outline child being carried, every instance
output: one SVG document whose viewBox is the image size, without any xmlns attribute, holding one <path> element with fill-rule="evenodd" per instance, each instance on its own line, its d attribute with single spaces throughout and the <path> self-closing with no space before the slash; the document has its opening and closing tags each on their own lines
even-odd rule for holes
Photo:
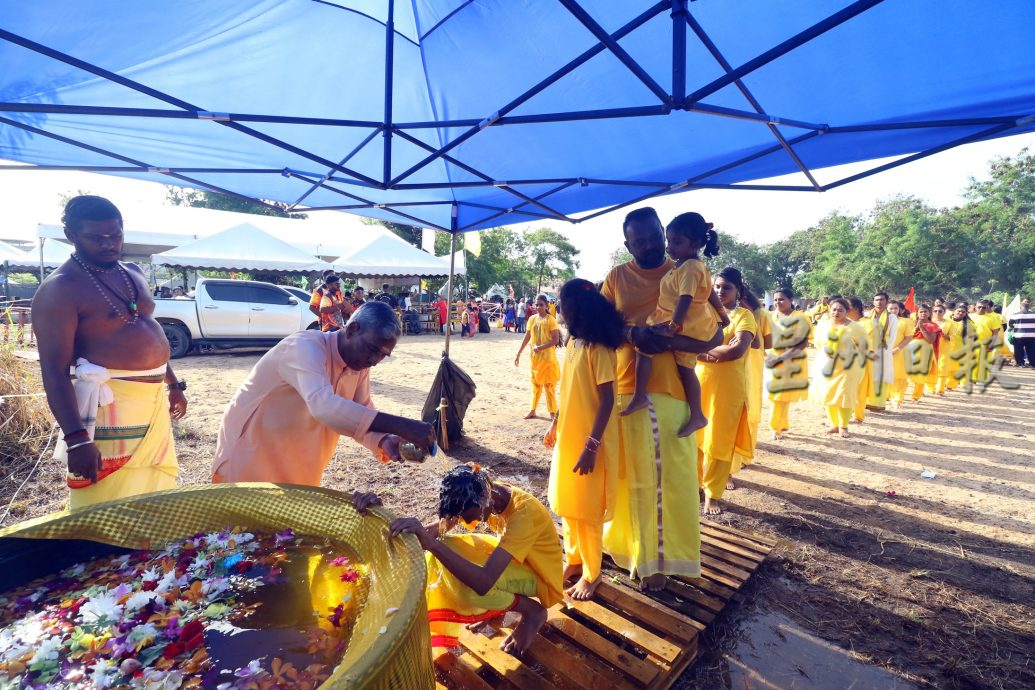
<svg viewBox="0 0 1035 690">
<path fill-rule="evenodd" d="M 716 256 L 719 252 L 717 231 L 699 213 L 689 212 L 678 216 L 670 222 L 666 229 L 667 254 L 677 263 L 661 280 L 657 309 L 648 322 L 655 333 L 669 336 L 678 334 L 706 341 L 714 335 L 717 322 L 723 327 L 729 325 L 729 318 L 714 292 L 709 271 L 698 255 L 702 250 L 706 257 Z M 694 371 L 698 355 L 676 350 L 675 355 L 680 377 L 690 409 L 689 420 L 677 431 L 680 437 L 688 436 L 707 425 L 708 421 L 701 409 L 700 386 Z M 651 356 L 637 350 L 634 395 L 620 415 L 627 416 L 648 406 L 647 386 L 652 370 Z"/>
</svg>

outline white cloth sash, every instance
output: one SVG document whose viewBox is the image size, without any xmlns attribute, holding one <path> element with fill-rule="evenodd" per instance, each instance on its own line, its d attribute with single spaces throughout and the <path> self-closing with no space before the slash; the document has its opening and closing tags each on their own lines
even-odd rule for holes
<svg viewBox="0 0 1035 690">
<path fill-rule="evenodd" d="M 98 408 L 114 404 L 114 394 L 106 382 L 113 378 L 131 378 L 153 376 L 165 373 L 168 365 L 164 364 L 151 370 L 139 371 L 115 370 L 115 373 L 105 367 L 93 364 L 84 358 L 79 357 L 75 366 L 70 369 L 70 374 L 75 376 L 73 386 L 78 406 L 79 415 L 83 426 L 92 441 L 95 437 L 96 415 Z M 54 458 L 63 462 L 67 460 L 67 445 L 63 439 L 59 439 L 55 447 Z M 73 430 L 63 430 L 64 434 L 70 434 Z"/>
</svg>

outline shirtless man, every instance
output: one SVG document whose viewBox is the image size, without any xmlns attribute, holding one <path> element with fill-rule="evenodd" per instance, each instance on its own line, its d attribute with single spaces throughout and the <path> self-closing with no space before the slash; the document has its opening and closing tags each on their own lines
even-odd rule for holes
<svg viewBox="0 0 1035 690">
<path fill-rule="evenodd" d="M 185 383 L 178 382 L 169 363 L 169 345 L 160 324 L 152 318 L 155 305 L 140 267 L 119 261 L 124 243 L 121 212 L 107 199 L 86 195 L 73 198 L 66 204 L 63 219 L 65 236 L 76 246 L 73 256 L 43 281 L 33 301 L 32 318 L 38 344 L 43 382 L 49 405 L 63 433 L 54 457 L 67 458 L 71 508 L 132 495 L 175 487 L 177 471 L 170 418 L 181 419 L 186 412 Z"/>
</svg>

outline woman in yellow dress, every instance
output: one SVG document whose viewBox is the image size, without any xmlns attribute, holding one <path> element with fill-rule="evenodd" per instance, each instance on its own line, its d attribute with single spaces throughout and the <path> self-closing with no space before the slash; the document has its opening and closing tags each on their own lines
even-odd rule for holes
<svg viewBox="0 0 1035 690">
<path fill-rule="evenodd" d="M 931 305 L 923 304 L 916 309 L 916 321 L 912 338 L 906 349 L 907 361 L 915 359 L 917 366 L 923 370 L 908 375 L 913 385 L 912 401 L 918 402 L 922 399 L 926 387 L 935 392 L 938 381 L 938 360 L 943 338 L 941 327 L 932 318 L 934 313 Z"/>
<path fill-rule="evenodd" d="M 748 411 L 748 419 L 750 438 L 750 448 L 753 454 L 756 447 L 761 413 L 765 352 L 772 348 L 771 321 L 769 312 L 746 283 L 746 291 L 741 300 L 741 306 L 751 310 L 756 323 L 754 338 L 745 361 L 747 369 Z M 727 490 L 736 489 L 732 476 L 738 473 L 744 464 L 751 464 L 751 458 L 735 453 L 731 468 L 731 477 L 727 484 Z"/>
<path fill-rule="evenodd" d="M 869 382 L 872 377 L 872 365 L 868 356 L 858 382 L 859 387 L 853 421 L 857 423 L 863 423 L 865 418 L 866 404 Z M 862 300 L 857 297 L 851 297 L 847 300 L 849 304 L 848 319 L 859 328 L 866 338 L 867 350 L 870 344 L 865 326 L 861 323 L 865 317 Z"/>
<path fill-rule="evenodd" d="M 739 305 L 741 297 L 746 291 L 740 271 L 732 267 L 726 267 L 716 275 L 713 282 L 715 290 L 731 322 L 724 330 L 723 344 L 698 357 L 697 372 L 701 387 L 702 409 L 710 423 L 698 432 L 698 463 L 700 482 L 705 494 L 704 513 L 713 515 L 721 512 L 720 502 L 731 472 L 734 454 L 738 453 L 750 460 L 753 456 L 748 420 L 747 368 L 744 359 L 753 343 L 756 326 L 752 312 Z"/>
<path fill-rule="evenodd" d="M 565 365 L 561 382 L 560 409 L 543 442 L 553 450 L 548 491 L 549 507 L 562 519 L 563 539 L 567 564 L 564 581 L 576 580 L 565 592 L 574 600 L 589 600 L 601 581 L 604 523 L 613 517 L 619 456 L 618 425 L 611 422 L 615 412 L 616 349 L 624 343 L 625 320 L 589 280 L 576 279 L 565 283 L 560 292 L 560 307 L 570 335 L 565 348 Z"/>
<path fill-rule="evenodd" d="M 943 331 L 944 337 L 947 342 L 943 341 L 942 354 L 945 358 L 944 368 L 939 371 L 945 371 L 946 389 L 951 390 L 960 385 L 965 373 L 957 376 L 961 361 L 951 356 L 960 350 L 968 340 L 975 337 L 975 324 L 971 321 L 965 304 L 959 304 L 954 310 L 951 316 L 943 325 Z"/>
<path fill-rule="evenodd" d="M 771 349 L 767 348 L 768 354 L 766 358 L 767 377 L 766 386 L 772 406 L 769 426 L 773 433 L 773 440 L 781 440 L 785 432 L 789 430 L 789 409 L 791 403 L 808 400 L 808 364 L 805 349 L 812 337 L 812 325 L 807 314 L 793 307 L 794 292 L 787 288 L 775 290 L 773 299 L 775 309 L 769 315 L 771 319 Z"/>
<path fill-rule="evenodd" d="M 817 357 L 815 362 L 814 397 L 825 407 L 830 423 L 828 434 L 838 434 L 843 438 L 849 438 L 848 426 L 859 395 L 859 380 L 864 375 L 868 346 L 865 328 L 847 318 L 850 304 L 842 298 L 833 298 L 830 303 L 829 317 L 816 332 Z"/>
<path fill-rule="evenodd" d="M 540 398 L 544 391 L 549 415 L 554 418 L 557 413 L 556 387 L 560 376 L 560 369 L 557 357 L 557 349 L 561 343 L 561 336 L 556 318 L 548 313 L 548 298 L 541 294 L 536 298 L 536 313 L 529 317 L 525 335 L 515 359 L 515 367 L 519 366 L 520 355 L 531 340 L 531 382 L 533 387 L 531 407 L 525 419 L 535 418 Z"/>
<path fill-rule="evenodd" d="M 948 387 L 949 369 L 949 353 L 950 345 L 947 339 L 946 329 L 951 320 L 946 314 L 946 308 L 942 300 L 936 300 L 935 304 L 932 309 L 932 322 L 938 326 L 942 333 L 935 370 L 936 379 L 933 388 L 934 392 L 939 396 L 943 396 Z"/>
<path fill-rule="evenodd" d="M 426 552 L 427 576 L 427 602 L 433 648 L 456 648 L 462 626 L 488 620 L 512 609 L 521 616 L 520 621 L 502 643 L 503 651 L 516 655 L 526 650 L 547 618 L 547 609 L 562 600 L 562 553 L 552 517 L 546 507 L 532 495 L 516 487 L 492 481 L 488 473 L 475 464 L 454 466 L 441 479 L 438 521 L 425 525 L 415 518 L 397 518 L 390 527 L 390 537 L 406 532 L 415 534 Z M 465 532 L 451 534 L 450 529 L 460 523 L 472 531 L 479 522 L 485 522 L 493 534 Z"/>
<path fill-rule="evenodd" d="M 896 332 L 890 335 L 889 342 L 894 343 L 891 350 L 892 354 L 894 374 L 894 381 L 891 386 L 888 398 L 900 407 L 904 401 L 909 380 L 905 367 L 905 348 L 911 340 L 913 324 L 910 318 L 910 314 L 902 302 L 894 300 L 889 302 L 888 309 L 889 313 L 897 317 L 897 325 Z"/>
</svg>

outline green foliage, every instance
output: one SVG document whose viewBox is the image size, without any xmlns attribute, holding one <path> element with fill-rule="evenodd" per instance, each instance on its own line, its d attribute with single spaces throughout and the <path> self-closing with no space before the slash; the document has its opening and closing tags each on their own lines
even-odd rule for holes
<svg viewBox="0 0 1035 690">
<path fill-rule="evenodd" d="M 633 259 L 632 255 L 624 245 L 623 245 L 613 251 L 609 259 L 609 266 L 613 268 L 627 263 Z"/>
<path fill-rule="evenodd" d="M 942 297 L 972 301 L 986 296 L 997 304 L 1019 292 L 1035 295 L 1035 157 L 1026 148 L 1013 158 L 997 158 L 989 163 L 989 180 L 971 181 L 964 193 L 968 203 L 959 208 L 935 209 L 915 197 L 898 196 L 877 203 L 869 212 L 855 217 L 835 211 L 812 227 L 794 232 L 785 239 L 766 245 L 746 244 L 720 231 L 720 255 L 706 261 L 712 273 L 729 264 L 741 269 L 748 283 L 759 293 L 789 286 L 808 299 L 835 294 L 861 297 L 866 303 L 876 291 L 887 291 L 894 297 L 904 298 L 913 286 L 919 301 Z M 622 262 L 621 248 L 612 255 L 612 266 Z"/>
<path fill-rule="evenodd" d="M 306 214 L 290 213 L 286 211 L 288 205 L 278 202 L 266 201 L 262 204 L 235 196 L 204 190 L 198 190 L 169 186 L 167 190 L 167 201 L 172 205 L 204 208 L 252 214 L 299 219 L 307 218 Z"/>
<path fill-rule="evenodd" d="M 511 285 L 517 295 L 530 295 L 539 290 L 541 285 L 554 281 L 571 279 L 579 265 L 577 259 L 578 250 L 560 233 L 546 227 L 524 233 L 504 228 L 494 228 L 480 232 L 481 250 L 479 257 L 466 253 L 467 276 L 473 291 L 483 292 L 495 284 Z M 438 231 L 436 235 L 435 254 L 448 257 L 450 249 L 450 233 Z M 456 239 L 456 251 L 464 249 L 467 233 L 459 233 Z"/>
</svg>

